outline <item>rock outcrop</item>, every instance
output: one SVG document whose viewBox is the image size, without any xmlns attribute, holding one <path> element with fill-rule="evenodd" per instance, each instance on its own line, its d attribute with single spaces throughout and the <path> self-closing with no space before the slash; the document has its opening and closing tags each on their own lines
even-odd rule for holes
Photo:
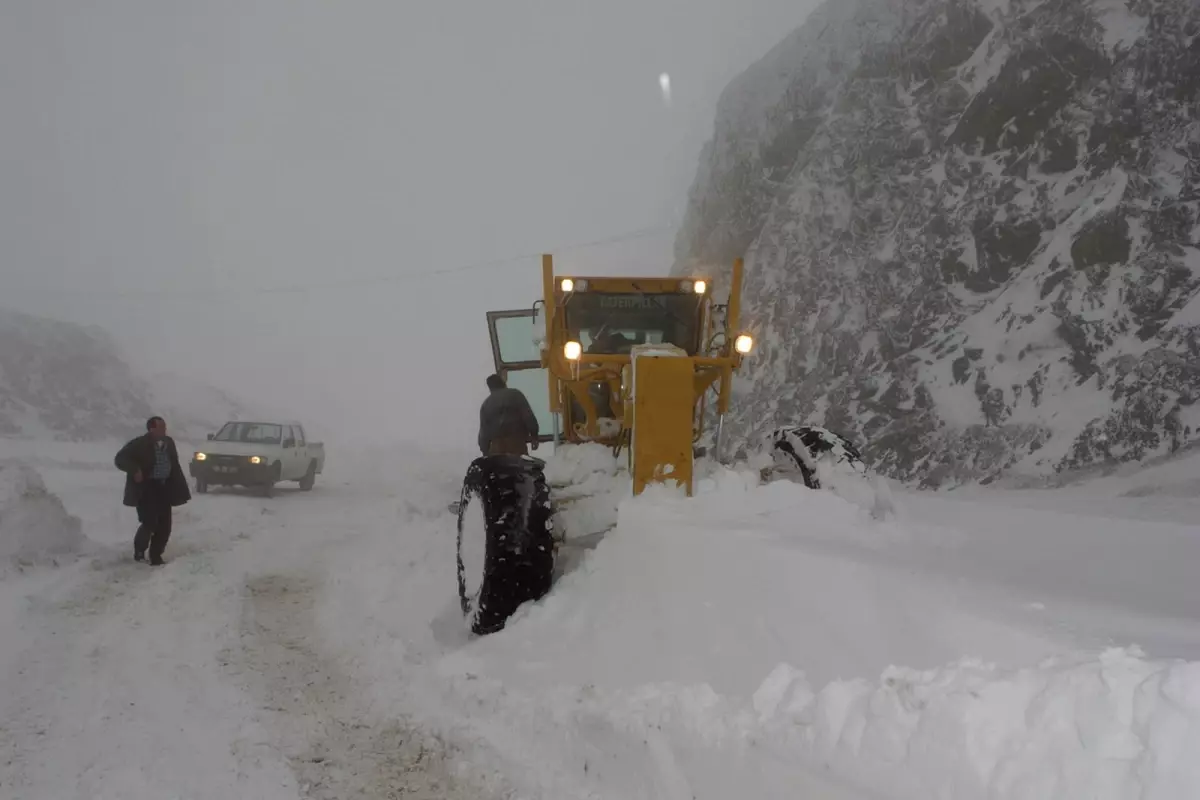
<svg viewBox="0 0 1200 800">
<path fill-rule="evenodd" d="M 141 433 L 144 420 L 155 413 L 164 415 L 174 435 L 199 437 L 240 412 L 241 405 L 223 393 L 187 379 L 167 376 L 147 376 L 131 368 L 108 333 L 101 329 L 0 309 L 0 437 L 56 439 L 62 441 L 93 441 L 127 437 Z"/>
<path fill-rule="evenodd" d="M 1200 5 L 1191 0 L 836 0 L 813 12 L 806 23 L 728 87 L 719 104 L 714 136 L 704 151 L 676 249 L 676 272 L 712 273 L 720 291 L 734 257 L 747 258 L 744 319 L 760 343 L 744 370 L 727 430 L 744 443 L 782 423 L 809 422 L 840 430 L 862 445 L 865 457 L 882 473 L 927 487 L 991 480 L 1006 474 L 1045 474 L 1165 454 L 1200 436 L 1200 119 Z"/>
</svg>

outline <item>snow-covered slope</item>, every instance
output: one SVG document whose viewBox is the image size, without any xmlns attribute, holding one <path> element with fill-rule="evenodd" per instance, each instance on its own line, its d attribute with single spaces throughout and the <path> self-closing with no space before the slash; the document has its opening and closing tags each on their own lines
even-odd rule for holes
<svg viewBox="0 0 1200 800">
<path fill-rule="evenodd" d="M 111 336 L 104 330 L 8 310 L 0 309 L 0 437 L 93 441 L 137 435 L 145 418 L 155 413 L 166 416 L 172 431 L 179 436 L 199 438 L 222 422 L 240 415 L 242 405 L 222 392 L 182 376 L 147 374 L 128 365 Z"/>
<path fill-rule="evenodd" d="M 747 257 L 745 316 L 760 344 L 747 364 L 730 430 L 743 440 L 778 424 L 808 421 L 841 430 L 865 446 L 865 456 L 886 474 L 930 486 L 993 478 L 1006 472 L 1036 475 L 1167 454 L 1200 434 L 1200 195 L 1200 7 L 1194 0 L 1045 2 L 1032 0 L 832 0 L 724 91 L 676 247 L 676 271 L 705 270 L 725 279 L 733 258 Z"/>
</svg>

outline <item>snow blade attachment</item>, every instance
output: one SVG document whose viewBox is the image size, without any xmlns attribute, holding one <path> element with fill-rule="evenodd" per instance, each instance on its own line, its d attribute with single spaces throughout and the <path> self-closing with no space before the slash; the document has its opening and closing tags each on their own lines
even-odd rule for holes
<svg viewBox="0 0 1200 800">
<path fill-rule="evenodd" d="M 550 590 L 554 563 L 553 528 L 548 486 L 544 474 L 544 462 L 534 457 L 501 455 L 476 458 L 467 471 L 458 508 L 458 582 L 461 607 L 474 634 L 483 635 L 501 630 L 510 616 L 525 602 L 539 599 Z"/>
<path fill-rule="evenodd" d="M 777 428 L 770 436 L 776 471 L 785 472 L 799 470 L 807 487 L 813 489 L 821 488 L 817 465 L 820 460 L 835 464 L 844 464 L 862 476 L 866 476 L 866 467 L 858 450 L 848 439 L 823 427 L 815 426 L 789 426 Z"/>
</svg>

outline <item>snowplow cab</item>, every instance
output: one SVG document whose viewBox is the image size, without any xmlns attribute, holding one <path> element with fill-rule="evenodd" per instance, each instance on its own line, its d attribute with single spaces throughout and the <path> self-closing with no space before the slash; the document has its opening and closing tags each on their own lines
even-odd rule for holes
<svg viewBox="0 0 1200 800">
<path fill-rule="evenodd" d="M 729 406 L 733 372 L 753 347 L 753 339 L 739 328 L 742 261 L 734 262 L 727 304 L 714 303 L 711 280 L 702 276 L 661 278 L 555 275 L 552 255 L 543 255 L 543 299 L 528 309 L 488 312 L 488 322 L 496 371 L 527 395 L 542 423 L 543 439 L 571 443 L 595 442 L 612 447 L 615 455 L 626 452 L 636 495 L 651 483 L 671 483 L 693 492 L 693 462 L 711 401 L 715 406 L 719 449 L 721 424 Z"/>
</svg>

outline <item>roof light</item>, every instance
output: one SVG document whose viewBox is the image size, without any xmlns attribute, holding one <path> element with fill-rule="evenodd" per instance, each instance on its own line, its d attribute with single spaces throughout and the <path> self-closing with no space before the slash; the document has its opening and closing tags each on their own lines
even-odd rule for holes
<svg viewBox="0 0 1200 800">
<path fill-rule="evenodd" d="M 741 334 L 735 339 L 734 348 L 739 354 L 746 355 L 753 349 L 753 338 L 747 334 Z"/>
<path fill-rule="evenodd" d="M 563 278 L 560 284 L 562 291 L 568 293 L 573 291 L 575 287 L 575 283 L 573 279 L 569 278 Z"/>
<path fill-rule="evenodd" d="M 693 286 L 693 291 L 697 294 L 705 294 L 707 287 L 706 281 L 702 280 L 696 280 Z"/>
</svg>

